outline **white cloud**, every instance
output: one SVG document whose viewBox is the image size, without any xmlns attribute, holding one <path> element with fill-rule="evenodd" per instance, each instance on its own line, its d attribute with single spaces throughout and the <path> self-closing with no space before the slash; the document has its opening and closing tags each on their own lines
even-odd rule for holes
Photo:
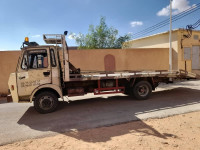
<svg viewBox="0 0 200 150">
<path fill-rule="evenodd" d="M 34 36 L 30 36 L 33 38 L 38 38 L 42 35 L 32 35 Z"/>
<path fill-rule="evenodd" d="M 68 39 L 72 40 L 75 39 L 76 35 L 75 33 L 70 33 L 70 36 L 69 34 Z"/>
<path fill-rule="evenodd" d="M 192 5 L 192 6 L 189 5 L 189 1 L 187 0 L 173 0 L 172 3 L 172 14 L 175 15 L 192 7 L 196 7 L 196 5 Z M 170 14 L 170 5 L 169 5 L 165 7 L 160 10 L 157 14 L 157 16 L 169 16 Z"/>
<path fill-rule="evenodd" d="M 168 9 L 170 9 L 168 5 L 166 8 L 162 8 L 162 10 L 160 10 L 157 14 L 157 16 L 169 16 L 170 12 L 170 10 Z"/>
<path fill-rule="evenodd" d="M 131 27 L 139 26 L 143 25 L 143 22 L 139 21 L 133 21 L 130 23 Z"/>
</svg>

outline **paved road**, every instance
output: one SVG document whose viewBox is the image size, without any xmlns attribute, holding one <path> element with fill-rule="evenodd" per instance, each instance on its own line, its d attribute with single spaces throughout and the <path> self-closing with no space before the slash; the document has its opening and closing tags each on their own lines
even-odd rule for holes
<svg viewBox="0 0 200 150">
<path fill-rule="evenodd" d="M 48 114 L 40 114 L 36 112 L 31 104 L 18 104 L 14 103 L 0 104 L 0 145 L 26 139 L 46 136 L 64 132 L 69 131 L 75 131 L 85 129 L 93 128 L 103 126 L 108 126 L 127 122 L 135 120 L 142 120 L 150 118 L 159 118 L 166 117 L 172 115 L 185 113 L 200 110 L 200 81 L 188 81 L 186 82 L 178 83 L 171 85 L 162 85 L 154 92 L 149 100 L 145 101 L 138 101 L 134 100 L 130 97 L 120 94 L 113 96 L 109 95 L 99 96 L 95 96 L 89 95 L 85 96 L 83 101 L 77 101 L 69 103 L 63 102 L 60 104 L 59 108 L 56 112 Z"/>
</svg>

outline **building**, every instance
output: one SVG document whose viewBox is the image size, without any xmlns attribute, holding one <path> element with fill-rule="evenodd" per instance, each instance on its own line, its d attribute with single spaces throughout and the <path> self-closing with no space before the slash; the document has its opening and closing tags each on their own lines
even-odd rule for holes
<svg viewBox="0 0 200 150">
<path fill-rule="evenodd" d="M 190 38 L 188 38 L 188 34 L 187 30 L 181 29 L 177 29 L 172 31 L 172 46 L 173 50 L 172 54 L 173 56 L 172 60 L 173 70 L 177 70 L 181 69 L 186 70 L 190 72 L 198 72 L 199 69 L 200 71 L 200 30 L 193 30 Z M 169 48 L 169 31 L 157 34 L 142 38 L 134 40 L 129 41 L 124 43 L 124 47 L 122 48 Z"/>
</svg>

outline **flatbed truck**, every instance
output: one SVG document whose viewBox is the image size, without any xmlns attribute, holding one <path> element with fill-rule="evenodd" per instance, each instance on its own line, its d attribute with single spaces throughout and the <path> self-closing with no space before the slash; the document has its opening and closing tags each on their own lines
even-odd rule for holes
<svg viewBox="0 0 200 150">
<path fill-rule="evenodd" d="M 49 113 L 55 111 L 59 103 L 59 99 L 64 100 L 64 96 L 81 96 L 88 93 L 94 93 L 94 95 L 104 94 L 123 93 L 134 97 L 139 100 L 146 100 L 161 82 L 168 83 L 176 79 L 183 79 L 196 78 L 196 75 L 183 70 L 169 71 L 168 70 L 144 71 L 126 70 L 110 72 L 111 71 L 95 71 L 85 72 L 73 66 L 69 61 L 69 53 L 67 44 L 65 39 L 67 32 L 63 34 L 44 34 L 43 38 L 47 45 L 39 45 L 35 42 L 29 42 L 29 39 L 26 37 L 21 48 L 21 54 L 19 58 L 15 72 L 10 74 L 8 85 L 13 101 L 18 103 L 29 102 L 33 102 L 35 110 L 41 113 Z"/>
</svg>

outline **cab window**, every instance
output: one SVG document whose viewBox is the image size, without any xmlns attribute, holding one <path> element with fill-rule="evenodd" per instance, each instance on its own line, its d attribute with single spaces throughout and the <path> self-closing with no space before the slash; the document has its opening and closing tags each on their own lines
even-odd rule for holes
<svg viewBox="0 0 200 150">
<path fill-rule="evenodd" d="M 56 67 L 56 63 L 55 54 L 53 49 L 50 49 L 51 62 L 51 66 L 54 67 Z"/>
<path fill-rule="evenodd" d="M 22 69 L 31 69 L 46 68 L 48 67 L 48 62 L 47 51 L 45 50 L 32 50 L 34 51 L 29 51 L 28 53 L 24 55 L 22 63 Z"/>
<path fill-rule="evenodd" d="M 22 61 L 21 68 L 24 70 L 28 69 L 28 65 L 27 61 L 28 63 L 27 53 L 24 53 L 23 60 Z"/>
</svg>

